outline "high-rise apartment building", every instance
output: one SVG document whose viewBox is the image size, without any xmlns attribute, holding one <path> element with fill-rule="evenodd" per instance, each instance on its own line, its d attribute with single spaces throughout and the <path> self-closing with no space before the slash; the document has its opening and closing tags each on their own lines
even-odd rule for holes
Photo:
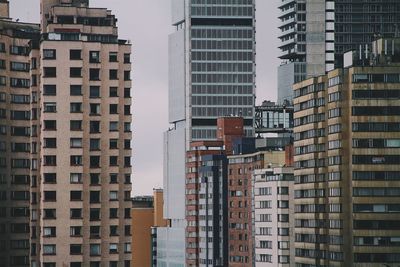
<svg viewBox="0 0 400 267">
<path fill-rule="evenodd" d="M 39 102 L 39 68 L 38 63 L 40 31 L 39 33 L 39 25 L 15 22 L 8 19 L 8 1 L 0 1 L 1 14 L 0 27 L 0 171 L 0 266 L 29 266 L 31 261 L 35 259 L 39 249 L 38 239 L 40 232 L 38 213 L 40 188 L 38 184 L 39 175 L 38 166 L 39 139 L 38 134 L 39 123 L 38 118 Z"/>
<path fill-rule="evenodd" d="M 295 108 L 294 122 L 295 148 L 295 229 L 296 267 L 320 266 L 394 266 L 400 263 L 400 246 L 398 240 L 400 233 L 400 193 L 399 189 L 400 137 L 399 119 L 400 113 L 399 90 L 400 40 L 387 38 L 372 42 L 372 54 L 348 53 L 345 57 L 345 68 L 336 69 L 325 75 L 304 81 L 294 86 Z"/>
<path fill-rule="evenodd" d="M 254 170 L 252 184 L 252 205 L 253 231 L 252 236 L 254 244 L 254 250 L 255 267 L 295 267 L 294 230 L 294 188 L 293 167 L 274 167 L 274 168 Z"/>
<path fill-rule="evenodd" d="M 371 41 L 379 37 L 394 37 L 399 34 L 400 18 L 400 2 L 395 0 L 376 1 L 372 0 L 361 1 L 351 0 L 336 1 L 330 0 L 323 1 L 305 0 L 284 0 L 279 4 L 281 24 L 279 28 L 282 32 L 279 36 L 281 43 L 279 47 L 282 51 L 280 57 L 284 63 L 278 68 L 278 102 L 282 103 L 285 99 L 292 100 L 292 84 L 308 78 L 324 74 L 328 71 L 343 66 L 342 54 L 347 51 L 366 47 L 371 52 Z"/>
<path fill-rule="evenodd" d="M 217 130 L 218 141 L 196 141 L 192 142 L 186 156 L 187 160 L 186 189 L 186 219 L 187 223 L 186 232 L 186 266 L 228 266 L 228 203 L 227 155 L 232 153 L 232 146 L 235 138 L 243 138 L 243 118 L 235 117 L 218 118 L 218 132 Z"/>
<path fill-rule="evenodd" d="M 228 221 L 229 227 L 228 231 L 229 253 L 229 266 L 236 267 L 246 266 L 250 267 L 256 264 L 254 257 L 254 234 L 252 208 L 253 208 L 252 195 L 253 188 L 252 177 L 255 170 L 267 168 L 269 166 L 283 166 L 285 163 L 285 151 L 276 150 L 272 147 L 265 146 L 269 142 L 259 142 L 264 139 L 254 140 L 252 148 L 246 151 L 238 152 L 228 156 L 229 165 L 228 166 L 228 192 L 229 214 Z"/>
<path fill-rule="evenodd" d="M 46 267 L 61 266 L 130 266 L 130 236 L 131 146 L 130 45 L 127 41 L 119 40 L 115 17 L 109 10 L 101 8 L 89 8 L 88 1 L 56 0 L 42 0 L 41 4 L 42 26 L 14 22 L 4 19 L 0 21 L 2 28 L 0 44 L 2 49 L 1 58 L 3 67 L 0 71 L 2 103 L 2 135 L 1 142 L 5 156 L 2 160 L 1 176 L 7 190 L 2 196 L 5 204 L 4 213 L 7 222 L 0 227 L 6 233 L 4 247 L 4 266 L 42 266 Z M 2 10 L 7 1 L 1 1 Z"/>
<path fill-rule="evenodd" d="M 163 232 L 174 240 L 173 235 L 166 232 L 170 231 L 182 236 L 186 227 L 185 214 L 185 156 L 191 141 L 205 140 L 210 141 L 217 139 L 217 118 L 223 116 L 240 116 L 244 117 L 246 135 L 250 136 L 254 135 L 255 71 L 255 0 L 234 1 L 230 0 L 223 0 L 216 3 L 210 0 L 203 1 L 193 0 L 172 0 L 172 24 L 176 30 L 169 38 L 169 66 L 170 70 L 169 89 L 169 121 L 173 127 L 165 134 L 165 154 L 164 175 L 165 197 L 165 217 L 171 220 L 171 227 L 160 231 L 157 236 L 165 240 L 159 233 Z M 184 253 L 178 257 L 184 265 Z"/>
</svg>

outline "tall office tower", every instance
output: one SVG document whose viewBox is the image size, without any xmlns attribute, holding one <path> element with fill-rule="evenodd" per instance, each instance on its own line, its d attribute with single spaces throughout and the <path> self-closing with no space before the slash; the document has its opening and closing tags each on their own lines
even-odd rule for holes
<svg viewBox="0 0 400 267">
<path fill-rule="evenodd" d="M 37 62 L 39 57 L 38 42 L 40 38 L 39 25 L 15 22 L 8 18 L 8 1 L 0 1 L 0 60 L 0 266 L 29 266 L 30 258 L 34 259 L 38 249 L 37 238 L 39 234 L 37 206 L 39 197 L 38 193 L 39 189 L 37 181 L 39 176 L 37 167 L 38 161 L 38 147 L 39 143 L 38 134 L 38 66 Z"/>
<path fill-rule="evenodd" d="M 217 124 L 217 117 L 224 116 L 239 115 L 244 117 L 246 135 L 250 136 L 254 135 L 253 124 L 255 93 L 255 0 L 238 1 L 228 0 L 219 1 L 217 6 L 212 0 L 203 1 L 193 0 L 172 0 L 172 23 L 176 30 L 169 38 L 170 72 L 169 95 L 169 121 L 172 125 L 171 130 L 165 133 L 165 162 L 164 166 L 165 206 L 165 217 L 171 220 L 171 228 L 159 229 L 158 238 L 170 239 L 172 243 L 175 236 L 184 236 L 185 220 L 185 155 L 191 141 L 202 140 L 216 140 Z M 173 259 L 176 264 L 184 265 L 184 249 L 181 254 Z M 184 239 L 180 239 L 180 243 L 184 243 Z"/>
<path fill-rule="evenodd" d="M 292 98 L 290 93 L 292 78 L 286 78 L 292 76 L 295 83 L 300 76 L 299 73 L 308 78 L 324 74 L 329 71 L 343 66 L 342 54 L 349 50 L 368 47 L 369 52 L 371 52 L 371 41 L 379 37 L 394 37 L 399 34 L 400 18 L 400 2 L 395 0 L 378 1 L 370 0 L 362 1 L 348 0 L 338 1 L 328 0 L 324 1 L 304 0 L 291 1 L 285 0 L 280 4 L 282 27 L 281 43 L 282 56 L 283 63 L 303 61 L 307 64 L 296 68 L 296 64 L 282 64 L 278 71 L 278 90 L 279 101 L 283 101 L 288 94 Z M 294 58 L 290 57 L 293 53 Z"/>
<path fill-rule="evenodd" d="M 252 186 L 253 220 L 254 228 L 258 231 L 253 231 L 255 267 L 295 267 L 294 228 L 294 190 L 293 167 L 278 167 L 272 168 L 255 170 L 253 174 Z"/>
<path fill-rule="evenodd" d="M 115 18 L 108 9 L 89 8 L 86 1 L 45 1 L 41 2 L 43 19 L 41 33 L 38 25 L 14 22 L 9 19 L 1 19 L 0 85 L 1 135 L 0 146 L 2 151 L 0 175 L 2 184 L 0 229 L 1 249 L 1 263 L 5 266 L 42 266 L 46 267 L 61 266 L 130 266 L 130 176 L 131 172 L 130 159 L 131 122 L 130 107 L 130 46 L 126 41 L 118 40 Z M 8 1 L 0 1 L 1 17 L 8 17 Z"/>
<path fill-rule="evenodd" d="M 280 14 L 279 18 L 280 22 L 279 30 L 280 30 L 279 38 L 281 42 L 279 48 L 282 51 L 279 57 L 282 61 L 282 65 L 278 67 L 278 104 L 283 104 L 285 100 L 292 101 L 292 85 L 297 82 L 304 80 L 306 76 L 306 15 L 305 5 L 306 0 L 284 0 L 279 3 Z"/>
<path fill-rule="evenodd" d="M 131 65 L 130 60 L 131 46 L 127 41 L 119 40 L 115 17 L 110 10 L 102 8 L 89 8 L 88 1 L 56 0 L 41 0 L 42 32 L 40 66 L 41 77 L 40 82 L 40 110 L 38 114 L 41 123 L 40 146 L 40 154 L 41 160 L 38 166 L 41 178 L 38 182 L 41 193 L 38 219 L 42 230 L 39 239 L 41 247 L 39 261 L 42 266 L 130 266 L 130 241 L 131 185 L 130 181 L 131 169 L 131 101 L 130 94 L 131 82 L 130 75 Z"/>
<path fill-rule="evenodd" d="M 400 233 L 400 191 L 399 187 L 400 139 L 399 117 L 400 113 L 399 89 L 400 83 L 399 69 L 400 65 L 400 39 L 380 39 L 372 44 L 372 54 L 370 58 L 365 58 L 365 53 L 349 53 L 345 55 L 345 67 L 328 72 L 328 74 L 301 82 L 294 86 L 295 106 L 295 195 L 296 267 L 316 266 L 391 266 L 400 264 L 400 246 L 398 240 Z"/>
</svg>

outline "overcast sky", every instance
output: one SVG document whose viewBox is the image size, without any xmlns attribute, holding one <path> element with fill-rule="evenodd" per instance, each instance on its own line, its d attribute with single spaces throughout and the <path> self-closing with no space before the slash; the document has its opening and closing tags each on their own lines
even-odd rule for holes
<svg viewBox="0 0 400 267">
<path fill-rule="evenodd" d="M 168 129 L 167 109 L 168 105 L 168 34 L 174 31 L 170 23 L 170 0 L 90 0 L 90 5 L 94 7 L 106 7 L 112 10 L 118 19 L 119 35 L 121 39 L 129 39 L 133 44 L 133 76 L 133 103 L 134 107 L 133 124 L 133 195 L 152 194 L 152 188 L 162 188 L 163 168 L 163 132 Z M 278 50 L 277 28 L 278 24 L 278 0 L 256 0 L 257 38 L 257 103 L 261 103 L 264 99 L 276 101 L 277 73 L 277 68 L 280 62 L 277 58 Z M 39 0 L 11 0 L 11 16 L 22 21 L 39 23 Z"/>
</svg>

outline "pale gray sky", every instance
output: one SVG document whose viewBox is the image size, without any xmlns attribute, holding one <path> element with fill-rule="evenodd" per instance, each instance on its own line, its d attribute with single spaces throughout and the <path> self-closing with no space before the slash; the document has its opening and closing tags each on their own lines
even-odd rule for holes
<svg viewBox="0 0 400 267">
<path fill-rule="evenodd" d="M 151 194 L 153 188 L 162 187 L 163 173 L 163 133 L 168 127 L 167 111 L 168 105 L 167 93 L 168 87 L 168 34 L 175 30 L 170 25 L 170 0 L 90 0 L 90 5 L 94 7 L 106 7 L 112 10 L 118 19 L 119 35 L 121 39 L 130 39 L 133 44 L 133 65 L 132 69 L 134 114 L 133 119 L 133 195 Z M 257 92 L 257 104 L 265 100 L 276 100 L 277 68 L 280 62 L 277 58 L 279 52 L 277 48 L 278 5 L 279 1 L 275 0 L 257 0 Z M 39 0 L 11 0 L 11 16 L 27 22 L 39 23 Z"/>
</svg>

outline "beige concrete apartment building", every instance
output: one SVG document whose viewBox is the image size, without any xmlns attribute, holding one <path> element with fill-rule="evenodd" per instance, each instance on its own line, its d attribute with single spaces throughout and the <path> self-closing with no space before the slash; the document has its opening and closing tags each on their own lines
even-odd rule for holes
<svg viewBox="0 0 400 267">
<path fill-rule="evenodd" d="M 2 132 L 0 145 L 6 153 L 2 153 L 0 171 L 8 193 L 2 193 L 1 211 L 6 213 L 0 218 L 0 230 L 10 235 L 0 235 L 0 241 L 5 237 L 1 245 L 5 247 L 0 265 L 4 262 L 4 266 L 41 266 L 45 267 L 62 266 L 78 267 L 83 266 L 130 266 L 131 240 L 130 218 L 131 206 L 131 97 L 130 60 L 131 46 L 127 41 L 119 40 L 115 17 L 109 10 L 102 8 L 88 8 L 88 1 L 62 0 L 50 1 L 42 0 L 41 4 L 42 26 L 18 23 L 2 19 L 0 23 L 3 27 L 0 40 L 0 59 L 4 60 L 4 68 L 0 69 L 0 92 L 1 126 Z M 3 217 L 7 223 L 1 223 Z"/>
<path fill-rule="evenodd" d="M 400 44 L 399 39 L 382 39 L 373 43 L 373 51 L 346 54 L 345 61 L 353 61 L 348 67 L 331 71 L 326 75 L 306 80 L 294 86 L 295 122 L 294 132 L 295 138 L 295 229 L 296 267 L 320 266 L 349 266 L 362 267 L 397 266 L 400 261 L 400 189 L 399 185 L 400 173 L 400 126 L 400 75 Z"/>
</svg>

